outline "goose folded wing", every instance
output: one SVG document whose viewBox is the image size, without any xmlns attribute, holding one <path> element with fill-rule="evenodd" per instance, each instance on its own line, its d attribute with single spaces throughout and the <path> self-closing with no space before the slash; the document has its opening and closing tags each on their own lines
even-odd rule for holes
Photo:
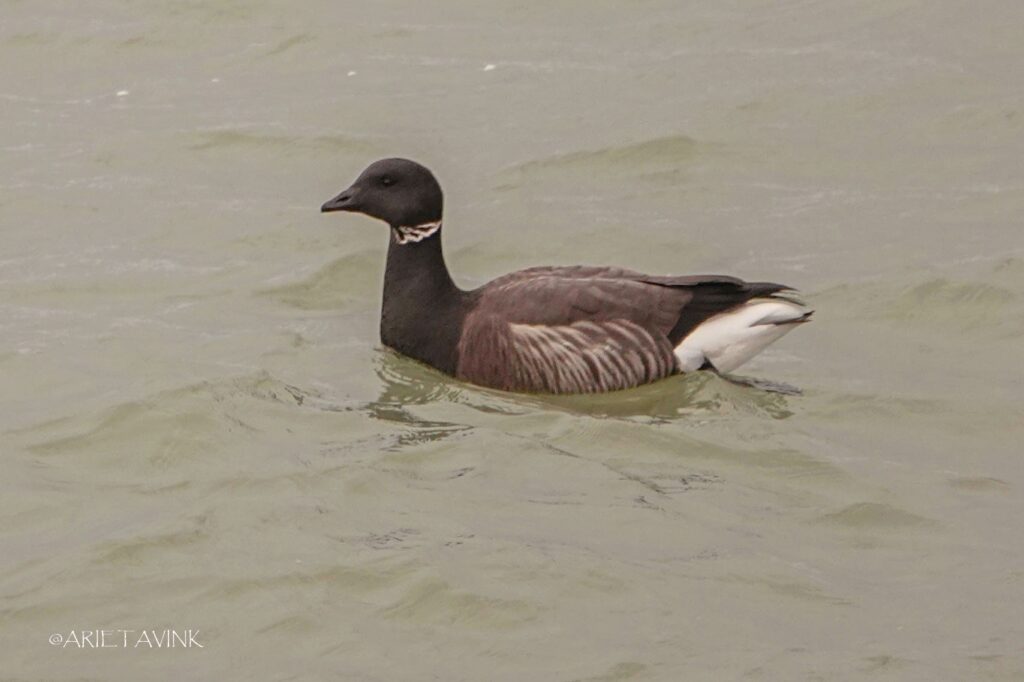
<svg viewBox="0 0 1024 682">
<path fill-rule="evenodd" d="M 756 298 L 784 295 L 791 290 L 786 285 L 764 282 L 748 282 L 724 275 L 652 276 L 625 269 L 589 266 L 539 267 L 512 273 L 496 280 L 478 290 L 480 307 L 503 311 L 503 315 L 511 321 L 532 324 L 562 325 L 582 320 L 602 321 L 616 319 L 626 319 L 653 333 L 662 333 L 675 345 L 701 323 L 718 314 Z"/>
<path fill-rule="evenodd" d="M 691 298 L 691 293 L 683 288 L 664 286 L 644 280 L 645 275 L 624 269 L 580 266 L 576 267 L 541 267 L 520 271 L 495 280 L 479 290 L 478 310 L 499 312 L 503 318 L 515 323 L 555 326 L 586 320 L 601 322 L 613 320 L 627 320 L 653 333 L 668 334 L 678 320 L 679 312 Z"/>
</svg>

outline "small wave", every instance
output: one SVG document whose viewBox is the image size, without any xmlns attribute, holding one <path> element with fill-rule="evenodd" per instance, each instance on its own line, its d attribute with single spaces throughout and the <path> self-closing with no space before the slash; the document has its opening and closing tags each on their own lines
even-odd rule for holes
<svg viewBox="0 0 1024 682">
<path fill-rule="evenodd" d="M 312 432 L 319 428 L 332 434 L 339 418 L 348 421 L 354 418 L 341 416 L 324 419 L 323 414 L 343 411 L 322 409 L 322 404 L 334 404 L 317 393 L 291 385 L 262 371 L 249 375 L 195 383 L 120 403 L 96 413 L 58 419 L 9 433 L 25 444 L 25 449 L 46 464 L 60 469 L 61 458 L 87 458 L 92 464 L 83 471 L 105 486 L 116 478 L 118 486 L 152 492 L 172 487 L 182 481 L 194 481 L 201 473 L 232 477 L 245 468 L 244 461 L 260 452 L 272 458 L 275 445 L 290 442 L 295 424 L 301 422 Z"/>
<path fill-rule="evenodd" d="M 334 586 L 343 585 L 347 591 L 357 594 L 368 594 L 404 583 L 415 573 L 416 567 L 412 561 L 386 558 L 366 562 L 360 566 L 333 565 L 326 567 L 265 576 L 226 579 L 214 584 L 205 594 L 206 598 L 215 599 L 224 597 L 233 598 L 248 598 L 255 594 L 264 594 L 276 592 L 281 588 L 301 586 Z"/>
<path fill-rule="evenodd" d="M 192 134 L 188 148 L 196 152 L 240 150 L 273 149 L 280 153 L 315 151 L 331 155 L 342 153 L 364 156 L 374 154 L 377 147 L 368 141 L 343 135 L 323 135 L 311 136 L 289 135 L 254 131 L 236 128 L 211 130 Z"/>
<path fill-rule="evenodd" d="M 862 502 L 849 505 L 837 511 L 820 516 L 819 521 L 823 524 L 853 529 L 872 530 L 902 530 L 912 528 L 927 528 L 936 526 L 937 522 L 910 512 L 884 503 Z"/>
<path fill-rule="evenodd" d="M 398 599 L 383 609 L 383 615 L 393 619 L 424 623 L 433 623 L 470 628 L 502 629 L 519 625 L 536 619 L 543 611 L 542 606 L 523 600 L 513 600 L 455 589 L 442 580 L 435 578 L 424 578 L 410 588 Z"/>
<path fill-rule="evenodd" d="M 848 313 L 871 319 L 894 321 L 907 325 L 938 326 L 959 331 L 977 333 L 992 332 L 1017 334 L 1024 333 L 1024 300 L 1018 292 L 1009 287 L 984 281 L 967 281 L 944 278 L 934 278 L 914 284 L 898 286 L 887 284 L 842 285 L 825 291 L 815 297 L 822 309 L 837 308 L 839 302 Z"/>
<path fill-rule="evenodd" d="M 953 488 L 963 491 L 983 493 L 1007 493 L 1013 488 L 1008 482 L 994 477 L 972 477 L 958 476 L 950 479 L 949 483 Z"/>
<path fill-rule="evenodd" d="M 377 272 L 379 271 L 379 254 L 366 252 L 347 255 L 331 262 L 308 277 L 300 281 L 261 290 L 258 293 L 278 300 L 288 305 L 305 310 L 329 310 L 342 308 L 354 300 L 364 301 L 376 299 Z"/>
<path fill-rule="evenodd" d="M 816 585 L 798 581 L 764 577 L 759 576 L 753 577 L 734 575 L 720 578 L 720 582 L 745 584 L 760 587 L 765 587 L 779 596 L 810 602 L 816 602 L 836 606 L 844 606 L 852 604 L 849 600 L 829 595 Z"/>
<path fill-rule="evenodd" d="M 707 146 L 685 135 L 669 135 L 630 144 L 611 146 L 595 150 L 584 150 L 553 155 L 529 161 L 507 168 L 498 174 L 499 181 L 506 186 L 514 186 L 530 180 L 544 180 L 569 175 L 574 171 L 617 173 L 667 174 L 672 177 L 671 171 L 678 171 L 697 159 Z"/>
<path fill-rule="evenodd" d="M 308 33 L 301 33 L 292 36 L 280 41 L 264 54 L 265 57 L 275 56 L 288 51 L 297 46 L 315 41 L 315 37 Z"/>
</svg>

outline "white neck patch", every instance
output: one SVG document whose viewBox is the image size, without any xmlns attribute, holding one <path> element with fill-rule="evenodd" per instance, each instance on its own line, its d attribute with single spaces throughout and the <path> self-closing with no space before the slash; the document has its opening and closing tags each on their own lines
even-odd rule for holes
<svg viewBox="0 0 1024 682">
<path fill-rule="evenodd" d="M 438 231 L 443 226 L 440 220 L 435 222 L 431 222 L 413 226 L 400 226 L 392 228 L 397 242 L 402 245 L 412 242 L 419 242 L 429 237 Z"/>
</svg>

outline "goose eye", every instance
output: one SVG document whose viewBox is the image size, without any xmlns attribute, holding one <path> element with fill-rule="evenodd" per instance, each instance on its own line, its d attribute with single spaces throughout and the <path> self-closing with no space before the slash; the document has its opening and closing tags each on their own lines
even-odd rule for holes
<svg viewBox="0 0 1024 682">
<path fill-rule="evenodd" d="M 388 187 L 394 184 L 394 179 L 389 176 L 385 176 L 381 178 L 381 184 L 386 187 Z"/>
</svg>

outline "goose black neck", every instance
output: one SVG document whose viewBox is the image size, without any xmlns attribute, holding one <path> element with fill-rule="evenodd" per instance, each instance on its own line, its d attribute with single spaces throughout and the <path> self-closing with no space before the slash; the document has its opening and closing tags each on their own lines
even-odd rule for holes
<svg viewBox="0 0 1024 682">
<path fill-rule="evenodd" d="M 464 292 L 457 287 L 451 277 L 443 257 L 440 230 L 419 242 L 399 243 L 392 229 L 386 264 L 381 321 L 381 340 L 385 345 L 449 373 L 454 372 L 457 359 L 456 348 L 464 314 Z"/>
<path fill-rule="evenodd" d="M 436 297 L 448 295 L 459 291 L 450 275 L 443 256 L 440 230 L 419 242 L 399 243 L 392 228 L 387 256 L 385 276 L 385 301 L 389 295 L 404 298 L 409 296 L 428 301 Z"/>
</svg>

